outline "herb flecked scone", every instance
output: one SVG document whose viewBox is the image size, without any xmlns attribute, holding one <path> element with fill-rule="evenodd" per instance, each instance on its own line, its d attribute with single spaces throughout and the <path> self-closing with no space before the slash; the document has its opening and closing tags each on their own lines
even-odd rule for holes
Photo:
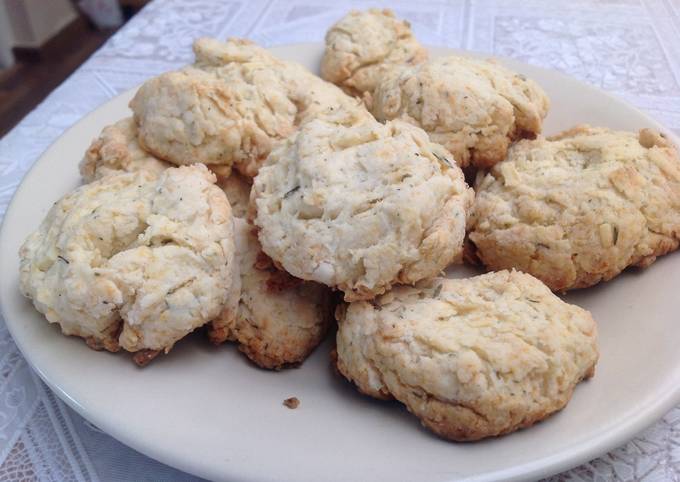
<svg viewBox="0 0 680 482">
<path fill-rule="evenodd" d="M 105 127 L 100 135 L 92 142 L 80 164 L 80 172 L 84 182 L 89 182 L 109 175 L 147 170 L 158 175 L 166 169 L 175 166 L 153 156 L 142 149 L 137 140 L 137 130 L 132 118 L 126 118 L 112 125 Z M 228 177 L 217 175 L 217 184 L 225 193 L 230 204 L 233 216 L 245 217 L 247 212 L 251 185 L 249 179 L 233 171 Z"/>
<path fill-rule="evenodd" d="M 275 143 L 295 132 L 301 123 L 312 118 L 346 116 L 347 122 L 372 117 L 359 101 L 346 95 L 337 87 L 319 78 L 298 64 L 277 59 L 264 49 L 247 40 L 232 39 L 225 43 L 210 39 L 199 39 L 194 43 L 195 63 L 181 70 L 166 73 L 145 82 L 130 103 L 139 132 L 139 140 L 142 147 L 159 158 L 178 165 L 202 162 L 226 177 L 233 166 L 245 176 L 253 177 Z"/>
<path fill-rule="evenodd" d="M 469 441 L 505 434 L 531 425 L 565 407 L 579 381 L 593 376 L 598 356 L 596 325 L 588 311 L 562 301 L 538 280 L 527 274 L 514 271 L 501 271 L 466 279 L 435 278 L 416 287 L 399 287 L 371 302 L 358 302 L 340 306 L 335 313 L 339 324 L 335 357 L 337 369 L 363 393 L 381 399 L 395 399 L 403 403 L 427 427 L 442 437 L 458 441 Z"/>
<path fill-rule="evenodd" d="M 389 70 L 379 81 L 372 95 L 366 98 L 371 113 L 380 121 L 389 120 L 399 117 L 424 129 L 433 141 L 441 144 L 451 152 L 460 167 L 471 165 L 477 168 L 486 169 L 503 160 L 512 141 L 523 138 L 533 138 L 541 132 L 542 122 L 548 111 L 549 101 L 545 93 L 535 82 L 492 61 L 454 56 L 445 56 L 417 66 Z"/>
<path fill-rule="evenodd" d="M 239 343 L 239 349 L 261 368 L 278 369 L 303 362 L 322 340 L 332 321 L 332 296 L 329 288 L 316 283 L 297 279 L 275 267 L 271 261 L 262 251 L 253 227 L 242 219 L 235 219 L 236 258 L 239 264 L 240 280 L 240 293 L 235 314 L 229 313 L 222 319 L 214 320 L 209 330 L 210 339 L 217 344 L 230 339 Z"/>
<path fill-rule="evenodd" d="M 425 132 L 407 123 L 396 121 L 383 124 L 372 120 L 350 128 L 318 120 L 307 123 L 299 132 L 273 150 L 254 182 L 251 194 L 251 206 L 263 251 L 293 276 L 322 283 L 342 290 L 346 300 L 370 299 L 399 283 L 411 283 L 435 275 L 461 256 L 467 216 L 473 200 L 474 193 L 465 183 L 462 172 L 450 159 L 450 153 L 439 145 L 430 142 Z"/>
<path fill-rule="evenodd" d="M 645 128 L 638 134 L 584 126 L 579 126 L 551 138 L 519 142 L 510 149 L 507 160 L 498 164 L 486 175 L 478 177 L 476 185 L 477 194 L 469 237 L 481 262 L 490 270 L 515 268 L 532 274 L 556 291 L 587 287 L 613 278 L 630 265 L 646 267 L 659 256 L 677 249 L 680 241 L 680 159 L 676 150 L 663 136 Z"/>
<path fill-rule="evenodd" d="M 50 322 L 60 324 L 63 334 L 83 337 L 91 348 L 136 352 L 135 360 L 142 365 L 161 351 L 168 352 L 178 340 L 219 315 L 233 290 L 232 279 L 237 277 L 232 216 L 225 194 L 214 184 L 216 178 L 202 165 L 168 169 L 157 175 L 150 171 L 110 175 L 76 189 L 55 203 L 38 230 L 31 234 L 20 249 L 20 290 Z"/>
<path fill-rule="evenodd" d="M 172 165 L 157 158 L 142 149 L 137 140 L 137 128 L 132 118 L 126 118 L 104 128 L 98 138 L 93 140 L 79 166 L 84 182 L 89 182 L 111 174 L 118 174 L 124 172 L 134 172 L 144 169 L 159 174 Z"/>
<path fill-rule="evenodd" d="M 321 77 L 339 86 L 350 95 L 359 96 L 366 92 L 372 92 L 387 70 L 399 65 L 416 65 L 427 60 L 428 52 L 414 37 L 408 22 L 397 18 L 390 9 L 369 9 L 364 11 L 353 10 L 331 27 L 325 36 L 325 49 L 321 65 Z"/>
</svg>

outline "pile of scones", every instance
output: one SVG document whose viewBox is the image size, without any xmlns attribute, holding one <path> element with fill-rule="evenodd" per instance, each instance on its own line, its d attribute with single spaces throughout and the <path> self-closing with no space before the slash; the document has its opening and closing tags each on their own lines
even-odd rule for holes
<svg viewBox="0 0 680 482">
<path fill-rule="evenodd" d="M 492 61 L 456 56 L 431 59 L 408 25 L 388 10 L 351 11 L 327 32 L 320 78 L 296 63 L 281 60 L 248 40 L 195 40 L 195 63 L 144 82 L 129 105 L 134 115 L 105 128 L 91 144 L 79 166 L 84 183 L 58 201 L 20 249 L 22 293 L 66 335 L 81 336 L 92 349 L 132 352 L 134 361 L 143 366 L 200 326 L 213 343 L 232 341 L 258 366 L 276 370 L 302 363 L 337 322 L 336 346 L 330 356 L 338 371 L 367 396 L 400 401 L 431 430 L 448 440 L 476 440 L 529 426 L 566 406 L 577 383 L 592 376 L 598 357 L 596 325 L 590 313 L 554 295 L 612 279 L 629 266 L 645 267 L 680 244 L 680 158 L 665 136 L 645 128 L 636 133 L 579 125 L 547 139 L 539 134 L 550 104 L 539 84 Z M 445 279 L 443 269 L 462 261 L 483 266 L 488 273 L 464 279 Z"/>
</svg>

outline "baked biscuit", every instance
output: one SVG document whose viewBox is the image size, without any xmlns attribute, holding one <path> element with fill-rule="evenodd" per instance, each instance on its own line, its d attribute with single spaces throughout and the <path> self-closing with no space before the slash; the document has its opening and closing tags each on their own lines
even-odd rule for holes
<svg viewBox="0 0 680 482">
<path fill-rule="evenodd" d="M 365 11 L 352 11 L 331 27 L 325 36 L 325 50 L 321 65 L 321 77 L 339 86 L 349 94 L 359 96 L 366 92 L 372 92 L 376 85 L 389 69 L 402 65 L 415 65 L 426 61 L 429 53 L 414 37 L 408 22 L 397 19 L 390 9 L 370 9 Z"/>
<path fill-rule="evenodd" d="M 489 270 L 495 270 L 513 267 L 532 274 L 556 291 L 587 287 L 613 278 L 628 266 L 648 266 L 659 256 L 678 248 L 680 237 L 680 160 L 677 152 L 664 137 L 645 128 L 638 134 L 584 126 L 579 126 L 552 138 L 518 142 L 510 149 L 507 161 L 497 164 L 486 176 L 479 176 L 476 185 L 477 197 L 469 238 L 475 246 L 477 256 Z"/>
<path fill-rule="evenodd" d="M 63 334 L 84 337 L 92 348 L 116 351 L 120 348 L 141 354 L 138 360 L 143 361 L 159 351 L 168 352 L 175 342 L 220 314 L 232 288 L 232 269 L 235 264 L 232 214 L 225 195 L 214 183 L 214 175 L 201 165 L 167 169 L 159 175 L 147 170 L 110 176 L 79 187 L 55 203 L 38 230 L 31 234 L 20 249 L 20 290 L 50 322 L 60 324 Z"/>
<path fill-rule="evenodd" d="M 275 82 L 271 82 L 267 95 L 269 100 L 268 106 L 260 93 L 261 87 L 243 82 L 233 83 L 225 82 L 213 73 L 190 67 L 178 71 L 165 73 L 144 83 L 130 103 L 139 129 L 139 140 L 144 149 L 169 162 L 180 165 L 196 162 L 220 165 L 225 169 L 222 173 L 225 177 L 232 166 L 266 157 L 274 141 L 286 137 L 294 131 L 295 107 Z M 253 81 L 259 83 L 269 82 L 268 75 L 253 73 Z"/>
<path fill-rule="evenodd" d="M 365 394 L 382 399 L 394 398 L 403 403 L 425 426 L 444 438 L 459 441 L 469 441 L 504 434 L 532 425 L 564 407 L 568 402 L 577 383 L 593 375 L 598 356 L 596 326 L 590 314 L 581 308 L 563 302 L 538 280 L 527 274 L 514 271 L 501 271 L 466 279 L 433 279 L 417 287 L 398 287 L 372 302 L 359 302 L 339 307 L 336 312 L 338 323 L 336 365 L 339 371 Z"/>
<path fill-rule="evenodd" d="M 210 39 L 199 39 L 194 44 L 196 64 L 178 71 L 163 74 L 146 82 L 130 103 L 139 131 L 139 140 L 142 147 L 162 159 L 178 165 L 201 162 L 211 166 L 219 166 L 219 175 L 227 177 L 231 168 L 235 166 L 244 176 L 253 177 L 275 143 L 296 131 L 299 125 L 309 119 L 326 115 L 335 117 L 345 112 L 349 123 L 356 117 L 371 117 L 362 104 L 346 95 L 339 89 L 315 76 L 298 64 L 277 59 L 265 50 L 248 41 L 236 39 L 223 43 Z"/>
<path fill-rule="evenodd" d="M 233 172 L 229 177 L 225 178 L 218 177 L 217 181 L 217 185 L 224 191 L 231 206 L 232 214 L 236 217 L 245 218 L 248 210 L 251 185 L 250 181 L 240 174 Z"/>
<path fill-rule="evenodd" d="M 547 96 L 536 83 L 491 61 L 453 56 L 446 56 L 418 66 L 390 70 L 379 82 L 372 96 L 367 99 L 370 111 L 381 121 L 402 117 L 427 131 L 432 141 L 439 143 L 451 151 L 460 167 L 472 166 L 485 169 L 504 159 L 510 142 L 520 138 L 534 138 L 541 130 L 542 120 L 548 112 L 549 102 Z"/>
<path fill-rule="evenodd" d="M 253 227 L 242 219 L 235 219 L 236 256 L 238 260 L 240 272 L 240 295 L 236 317 L 213 321 L 210 333 L 211 340 L 217 343 L 230 339 L 239 343 L 239 349 L 261 368 L 279 369 L 288 365 L 301 363 L 323 339 L 332 319 L 331 294 L 328 288 L 319 284 L 294 278 L 287 273 L 276 269 L 270 259 L 262 252 Z"/>
<path fill-rule="evenodd" d="M 97 139 L 92 142 L 79 166 L 81 175 L 85 182 L 90 182 L 110 174 L 117 174 L 123 172 L 133 172 L 145 169 L 158 174 L 172 165 L 158 159 L 141 148 L 137 140 L 137 128 L 132 118 L 126 118 L 112 125 L 105 127 Z"/>
<path fill-rule="evenodd" d="M 460 259 L 467 215 L 475 194 L 465 183 L 462 172 L 450 159 L 450 154 L 442 147 L 429 141 L 425 132 L 405 122 L 393 121 L 384 125 L 372 120 L 350 128 L 319 120 L 305 124 L 297 135 L 280 144 L 271 154 L 255 179 L 251 196 L 251 206 L 264 252 L 293 276 L 338 288 L 344 292 L 346 300 L 370 299 L 397 283 L 411 283 L 435 275 L 452 262 Z"/>
</svg>

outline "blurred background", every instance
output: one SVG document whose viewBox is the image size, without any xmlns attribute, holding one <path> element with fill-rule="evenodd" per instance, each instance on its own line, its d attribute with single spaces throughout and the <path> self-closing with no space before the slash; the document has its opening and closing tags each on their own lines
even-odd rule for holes
<svg viewBox="0 0 680 482">
<path fill-rule="evenodd" d="M 95 51 L 130 18 L 146 4 L 148 0 L 0 0 L 0 138 L 14 126 Z"/>
</svg>

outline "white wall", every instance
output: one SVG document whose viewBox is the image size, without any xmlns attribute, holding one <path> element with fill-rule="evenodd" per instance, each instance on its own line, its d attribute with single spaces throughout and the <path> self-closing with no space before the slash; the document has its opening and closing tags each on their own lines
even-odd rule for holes
<svg viewBox="0 0 680 482">
<path fill-rule="evenodd" d="M 14 62 L 13 53 L 12 55 L 13 37 L 12 32 L 4 2 L 0 2 L 0 68 L 6 68 L 11 66 Z"/>
<path fill-rule="evenodd" d="M 14 46 L 36 48 L 41 46 L 71 22 L 77 18 L 77 13 L 70 0 L 1 0 L 4 4 L 11 28 Z"/>
</svg>

